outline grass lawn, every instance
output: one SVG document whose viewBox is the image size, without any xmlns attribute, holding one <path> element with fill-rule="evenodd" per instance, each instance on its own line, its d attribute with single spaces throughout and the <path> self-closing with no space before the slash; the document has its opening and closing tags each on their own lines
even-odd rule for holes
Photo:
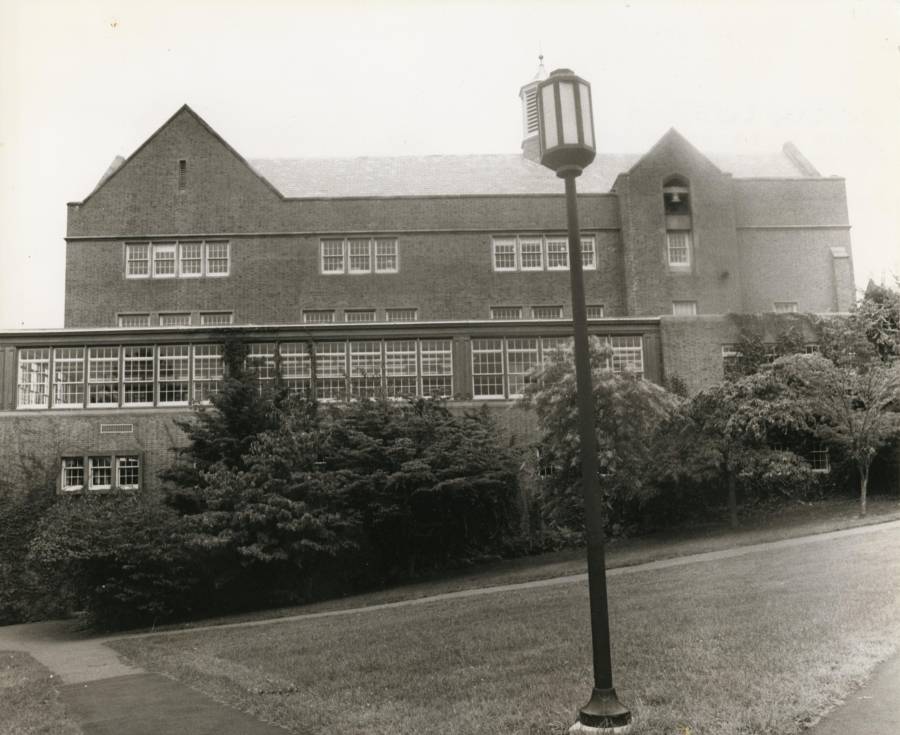
<svg viewBox="0 0 900 735">
<path fill-rule="evenodd" d="M 378 735 L 438 732 L 448 735 L 562 733 L 591 689 L 586 584 L 574 583 L 329 618 L 113 641 L 111 646 L 144 667 L 169 674 L 239 708 L 302 733 L 362 733 Z M 882 531 L 756 552 L 736 558 L 618 575 L 609 579 L 614 666 L 619 694 L 636 715 L 635 734 L 769 735 L 795 733 L 842 698 L 900 643 L 900 531 Z"/>
<path fill-rule="evenodd" d="M 743 510 L 739 529 L 731 529 L 725 521 L 641 537 L 612 540 L 607 546 L 607 566 L 611 568 L 634 565 L 650 561 L 830 531 L 862 525 L 900 519 L 900 503 L 896 497 L 875 496 L 870 499 L 867 518 L 858 517 L 858 499 L 832 499 L 811 503 L 796 503 L 769 509 Z M 448 592 L 586 573 L 585 549 L 569 549 L 563 551 L 488 563 L 464 571 L 446 572 L 433 579 L 305 605 L 255 611 L 183 623 L 160 626 L 157 631 L 280 617 L 353 608 L 431 596 Z"/>
<path fill-rule="evenodd" d="M 0 652 L 0 735 L 80 735 L 83 731 L 65 716 L 63 705 L 58 700 L 58 693 L 50 673 L 25 652 Z"/>
</svg>

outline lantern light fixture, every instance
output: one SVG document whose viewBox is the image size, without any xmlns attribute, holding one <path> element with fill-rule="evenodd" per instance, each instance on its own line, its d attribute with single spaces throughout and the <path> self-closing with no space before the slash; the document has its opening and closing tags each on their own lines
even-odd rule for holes
<svg viewBox="0 0 900 735">
<path fill-rule="evenodd" d="M 555 171 L 559 177 L 579 176 L 583 169 L 593 161 L 596 155 L 590 85 L 568 69 L 557 69 L 537 87 L 537 95 L 539 114 L 540 163 Z"/>
</svg>

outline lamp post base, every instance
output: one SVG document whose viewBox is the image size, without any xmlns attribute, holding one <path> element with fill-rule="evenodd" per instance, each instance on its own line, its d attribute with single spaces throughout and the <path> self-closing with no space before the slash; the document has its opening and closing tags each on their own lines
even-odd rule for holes
<svg viewBox="0 0 900 735">
<path fill-rule="evenodd" d="M 588 703 L 579 710 L 577 722 L 567 731 L 574 734 L 581 733 L 587 735 L 623 735 L 631 730 L 632 717 L 630 711 L 620 703 L 614 689 L 599 689 L 595 688 Z"/>
</svg>

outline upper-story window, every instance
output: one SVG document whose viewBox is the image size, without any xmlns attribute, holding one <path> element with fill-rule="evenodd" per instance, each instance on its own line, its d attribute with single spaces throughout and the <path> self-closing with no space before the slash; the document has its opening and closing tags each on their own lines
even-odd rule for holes
<svg viewBox="0 0 900 735">
<path fill-rule="evenodd" d="M 669 267 L 674 270 L 686 270 L 691 268 L 693 243 L 692 232 L 692 217 L 690 197 L 690 192 L 687 180 L 679 176 L 673 176 L 666 180 L 663 187 L 663 201 L 665 210 L 667 259 Z"/>
<path fill-rule="evenodd" d="M 147 278 L 190 278 L 227 276 L 230 272 L 230 243 L 226 241 L 206 241 L 133 242 L 125 243 L 125 276 L 130 279 Z"/>
<path fill-rule="evenodd" d="M 397 273 L 399 269 L 398 247 L 396 238 L 382 238 L 353 237 L 349 238 L 329 238 L 320 241 L 320 264 L 322 274 L 338 274 L 349 273 L 353 274 L 380 273 Z"/>
<path fill-rule="evenodd" d="M 516 236 L 500 236 L 492 238 L 493 269 L 498 272 L 513 271 L 569 270 L 568 239 L 562 235 L 518 235 Z M 596 243 L 593 236 L 581 237 L 582 269 L 587 270 L 596 270 Z"/>
<path fill-rule="evenodd" d="M 417 308 L 388 308 L 385 313 L 386 315 L 386 321 L 392 322 L 401 321 L 417 321 Z"/>
<path fill-rule="evenodd" d="M 672 301 L 672 313 L 676 316 L 693 316 L 697 315 L 697 301 Z"/>
<path fill-rule="evenodd" d="M 777 313 L 794 313 L 798 312 L 798 303 L 794 301 L 785 301 L 781 302 L 774 302 L 774 311 Z"/>
</svg>

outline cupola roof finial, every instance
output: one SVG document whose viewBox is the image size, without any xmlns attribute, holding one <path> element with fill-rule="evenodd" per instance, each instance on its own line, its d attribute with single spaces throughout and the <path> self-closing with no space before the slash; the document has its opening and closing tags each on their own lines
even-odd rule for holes
<svg viewBox="0 0 900 735">
<path fill-rule="evenodd" d="M 536 73 L 532 81 L 542 81 L 546 79 L 548 75 L 544 66 L 543 61 L 544 57 L 542 52 L 539 52 L 539 65 Z"/>
</svg>

